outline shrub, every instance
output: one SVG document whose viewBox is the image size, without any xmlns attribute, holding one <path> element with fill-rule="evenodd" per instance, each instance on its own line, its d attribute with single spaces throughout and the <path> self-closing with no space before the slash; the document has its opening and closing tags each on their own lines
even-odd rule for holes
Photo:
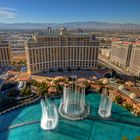
<svg viewBox="0 0 140 140">
<path fill-rule="evenodd" d="M 123 107 L 129 111 L 133 111 L 133 106 L 127 103 L 124 105 L 125 106 Z"/>
<path fill-rule="evenodd" d="M 48 84 L 47 86 L 46 82 L 43 82 L 39 84 L 38 87 L 40 93 L 43 97 L 46 93 L 47 95 L 48 89 Z"/>
<path fill-rule="evenodd" d="M 25 87 L 25 88 L 21 90 L 21 95 L 26 96 L 33 94 L 32 93 L 30 88 L 29 87 Z"/>
<path fill-rule="evenodd" d="M 120 95 L 115 97 L 115 102 L 121 105 L 123 104 L 123 99 Z"/>
</svg>

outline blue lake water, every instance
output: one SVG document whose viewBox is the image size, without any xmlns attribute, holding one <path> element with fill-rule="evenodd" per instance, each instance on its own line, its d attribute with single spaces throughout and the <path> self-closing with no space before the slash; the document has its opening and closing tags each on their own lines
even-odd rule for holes
<svg viewBox="0 0 140 140">
<path fill-rule="evenodd" d="M 91 112 L 90 116 L 92 116 L 91 118 L 80 121 L 72 121 L 61 118 L 60 118 L 58 126 L 55 130 L 51 131 L 45 131 L 40 128 L 41 109 L 40 102 L 27 106 L 18 109 L 0 116 L 0 140 L 121 140 L 123 136 L 126 136 L 132 140 L 138 136 L 140 136 L 140 117 L 135 117 L 132 115 L 127 111 L 121 107 L 116 104 L 113 103 L 112 114 L 111 118 L 115 119 L 110 121 L 101 119 L 98 114 L 98 108 L 100 100 L 100 96 L 97 94 L 89 94 L 87 95 L 86 96 L 86 100 L 90 103 L 91 107 Z M 35 122 L 34 124 L 30 124 L 8 130 L 6 130 L 7 127 L 26 122 L 36 121 Z M 60 100 L 58 99 L 54 99 L 53 102 L 58 106 L 59 106 Z"/>
</svg>

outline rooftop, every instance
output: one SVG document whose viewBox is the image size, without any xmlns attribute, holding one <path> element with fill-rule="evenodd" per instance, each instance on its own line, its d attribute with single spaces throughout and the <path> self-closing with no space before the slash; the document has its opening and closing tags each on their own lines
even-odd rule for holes
<svg viewBox="0 0 140 140">
<path fill-rule="evenodd" d="M 8 43 L 10 42 L 6 41 L 2 40 L 4 41 L 0 41 L 0 46 L 7 44 L 10 44 Z"/>
<path fill-rule="evenodd" d="M 76 32 L 72 32 L 68 30 L 66 29 L 68 28 L 62 27 L 59 31 L 58 29 L 56 30 L 52 30 L 51 28 L 47 28 L 49 29 L 44 32 L 40 32 L 35 35 L 42 36 L 59 36 L 63 35 L 72 36 L 91 36 L 92 34 L 84 32 L 83 31 L 82 29 L 78 29 Z"/>
<path fill-rule="evenodd" d="M 45 32 L 40 32 L 35 35 L 42 36 L 59 36 L 61 34 L 57 31 L 50 31 L 52 32 L 47 31 Z"/>
</svg>

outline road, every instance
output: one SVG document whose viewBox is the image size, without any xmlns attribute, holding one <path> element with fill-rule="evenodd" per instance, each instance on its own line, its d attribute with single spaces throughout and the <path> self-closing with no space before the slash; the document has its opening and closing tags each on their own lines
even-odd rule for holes
<svg viewBox="0 0 140 140">
<path fill-rule="evenodd" d="M 99 56 L 99 64 L 102 64 L 111 69 L 113 69 L 118 72 L 118 73 L 128 75 L 132 75 L 127 71 L 125 70 L 127 69 L 120 68 L 112 63 L 111 61 L 105 58 L 100 55 Z"/>
</svg>

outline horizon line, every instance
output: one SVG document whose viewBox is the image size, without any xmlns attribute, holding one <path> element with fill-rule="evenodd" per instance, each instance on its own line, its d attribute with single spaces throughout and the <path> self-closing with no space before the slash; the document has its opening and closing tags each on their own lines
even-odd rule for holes
<svg viewBox="0 0 140 140">
<path fill-rule="evenodd" d="M 115 24 L 131 24 L 140 25 L 140 23 L 136 23 L 126 22 L 123 23 L 119 22 L 115 22 L 101 21 L 94 21 L 90 20 L 88 21 L 75 21 L 61 22 L 0 22 L 0 24 L 64 24 L 71 23 L 75 23 L 80 22 L 78 23 L 92 22 L 102 23 Z"/>
</svg>

